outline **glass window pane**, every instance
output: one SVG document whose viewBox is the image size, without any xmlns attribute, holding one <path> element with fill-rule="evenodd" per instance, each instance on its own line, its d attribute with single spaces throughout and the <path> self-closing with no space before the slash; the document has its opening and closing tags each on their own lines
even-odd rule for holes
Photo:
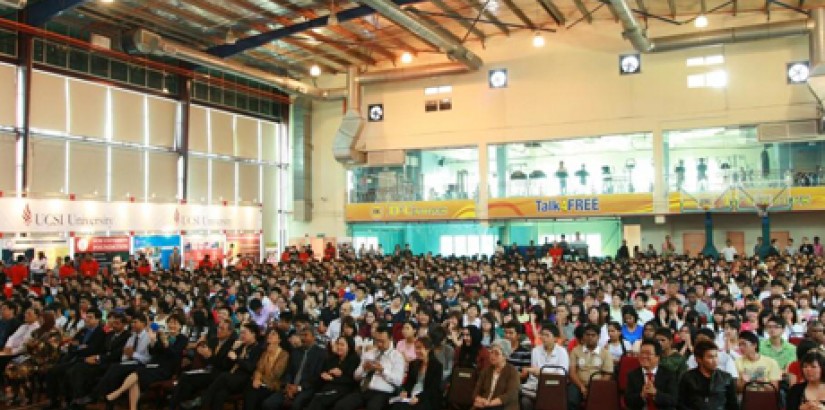
<svg viewBox="0 0 825 410">
<path fill-rule="evenodd" d="M 48 43 L 46 46 L 46 63 L 52 65 L 56 67 L 66 67 L 68 60 L 68 48 L 65 46 L 52 43 Z"/>
<path fill-rule="evenodd" d="M 163 73 L 153 70 L 147 70 L 147 79 L 146 83 L 147 87 L 157 90 L 162 91 L 163 89 Z"/>
<path fill-rule="evenodd" d="M 91 57 L 91 74 L 103 77 L 109 77 L 109 60 L 108 58 L 92 54 Z"/>
<path fill-rule="evenodd" d="M 196 82 L 194 85 L 194 99 L 204 101 L 208 101 L 209 93 L 208 87 L 205 83 Z"/>
<path fill-rule="evenodd" d="M 129 70 L 129 83 L 135 85 L 142 86 L 146 86 L 146 69 L 140 66 L 130 65 Z"/>
<path fill-rule="evenodd" d="M 111 60 L 110 64 L 111 66 L 111 78 L 119 81 L 128 82 L 129 78 L 129 70 L 127 64 L 116 60 Z"/>
<path fill-rule="evenodd" d="M 481 237 L 478 235 L 468 235 L 467 238 L 467 254 L 471 256 L 481 253 Z"/>
<path fill-rule="evenodd" d="M 440 253 L 443 255 L 450 255 L 454 253 L 453 236 L 443 235 L 440 239 Z"/>
<path fill-rule="evenodd" d="M 33 51 L 33 60 L 37 62 L 43 62 L 44 60 L 44 44 L 42 40 L 36 39 L 34 40 Z"/>
<path fill-rule="evenodd" d="M 223 91 L 221 88 L 214 86 L 209 86 L 209 101 L 216 104 L 223 104 Z"/>
<path fill-rule="evenodd" d="M 89 53 L 79 50 L 71 50 L 69 58 L 69 68 L 76 71 L 86 73 L 89 71 Z"/>
</svg>

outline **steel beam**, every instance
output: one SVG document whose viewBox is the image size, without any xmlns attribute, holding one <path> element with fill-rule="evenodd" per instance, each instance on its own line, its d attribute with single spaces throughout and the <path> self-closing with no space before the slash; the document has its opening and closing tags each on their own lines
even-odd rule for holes
<svg viewBox="0 0 825 410">
<path fill-rule="evenodd" d="M 22 122 L 17 130 L 16 134 L 18 150 L 21 154 L 21 158 L 20 179 L 21 183 L 20 188 L 23 193 L 27 193 L 29 188 L 29 161 L 30 129 L 32 80 L 33 70 L 33 36 L 25 33 L 21 33 L 18 37 L 18 70 L 23 74 L 19 76 L 23 93 L 21 104 L 22 104 Z"/>
<path fill-rule="evenodd" d="M 295 24 L 279 28 L 271 31 L 248 37 L 237 41 L 231 45 L 221 45 L 213 47 L 207 50 L 210 54 L 221 57 L 228 57 L 250 49 L 256 48 L 276 40 L 312 29 L 327 26 L 329 16 L 324 16 L 318 18 Z M 354 8 L 348 9 L 337 13 L 338 22 L 342 22 L 366 16 L 375 13 L 373 9 L 367 6 L 359 6 Z M 423 0 L 392 0 L 396 5 L 401 6 L 423 2 Z"/>
<path fill-rule="evenodd" d="M 179 132 L 180 138 L 178 152 L 179 158 L 182 162 L 181 178 L 182 184 L 179 200 L 184 200 L 188 201 L 189 159 L 189 143 L 190 115 L 191 107 L 193 82 L 191 78 L 187 78 L 182 76 L 177 76 L 180 83 L 178 99 L 181 105 L 181 120 L 179 124 Z"/>
</svg>

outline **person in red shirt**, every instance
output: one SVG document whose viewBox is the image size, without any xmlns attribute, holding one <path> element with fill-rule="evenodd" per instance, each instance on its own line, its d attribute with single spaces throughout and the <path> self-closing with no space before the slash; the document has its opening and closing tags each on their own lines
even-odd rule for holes
<svg viewBox="0 0 825 410">
<path fill-rule="evenodd" d="M 328 242 L 324 251 L 324 261 L 330 261 L 336 258 L 336 249 L 332 244 L 331 242 Z"/>
<path fill-rule="evenodd" d="M 73 262 L 69 256 L 66 256 L 63 263 L 60 268 L 58 272 L 59 279 L 63 280 L 68 278 L 75 277 L 77 273 L 73 265 Z"/>
<path fill-rule="evenodd" d="M 17 258 L 17 263 L 13 266 L 5 270 L 6 275 L 11 281 L 13 286 L 19 286 L 24 280 L 28 278 L 29 271 L 26 262 L 26 257 L 20 254 Z"/>
<path fill-rule="evenodd" d="M 152 271 L 151 266 L 148 261 L 147 259 L 143 258 L 140 262 L 139 267 L 138 265 L 137 271 L 139 275 L 145 277 L 150 275 Z"/>
<path fill-rule="evenodd" d="M 82 262 L 81 262 L 79 271 L 82 276 L 92 278 L 96 277 L 99 272 L 100 268 L 99 263 L 93 258 L 91 254 L 87 254 Z"/>
<path fill-rule="evenodd" d="M 213 264 L 210 258 L 210 255 L 206 254 L 203 259 L 199 262 L 198 267 L 198 269 L 211 269 L 213 268 Z"/>
<path fill-rule="evenodd" d="M 562 259 L 564 250 L 563 249 L 558 242 L 555 242 L 553 246 L 549 251 L 549 255 L 552 259 L 553 263 L 554 266 L 558 264 L 561 260 Z"/>
</svg>

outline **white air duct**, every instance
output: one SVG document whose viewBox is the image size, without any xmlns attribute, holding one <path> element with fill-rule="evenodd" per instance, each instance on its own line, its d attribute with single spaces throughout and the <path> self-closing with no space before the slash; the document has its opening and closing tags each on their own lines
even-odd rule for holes
<svg viewBox="0 0 825 410">
<path fill-rule="evenodd" d="M 348 67 L 347 82 L 347 110 L 335 135 L 333 142 L 333 153 L 336 160 L 346 165 L 359 165 L 366 163 L 366 153 L 359 145 L 362 132 L 365 125 L 365 120 L 361 112 L 361 86 L 356 80 L 358 70 L 355 66 Z"/>
<path fill-rule="evenodd" d="M 0 0 L 0 6 L 18 9 L 22 9 L 26 6 L 27 2 L 27 0 Z"/>
</svg>

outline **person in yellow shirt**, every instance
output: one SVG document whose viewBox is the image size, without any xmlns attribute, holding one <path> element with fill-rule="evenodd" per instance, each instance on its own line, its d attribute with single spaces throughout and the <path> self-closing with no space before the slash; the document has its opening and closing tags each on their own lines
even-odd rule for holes
<svg viewBox="0 0 825 410">
<path fill-rule="evenodd" d="M 739 375 L 737 382 L 737 391 L 741 392 L 746 384 L 752 381 L 769 382 L 778 390 L 782 373 L 776 361 L 766 356 L 759 354 L 759 340 L 755 333 L 748 331 L 744 331 L 739 334 L 739 347 L 743 356 L 735 360 L 737 371 Z"/>
</svg>

